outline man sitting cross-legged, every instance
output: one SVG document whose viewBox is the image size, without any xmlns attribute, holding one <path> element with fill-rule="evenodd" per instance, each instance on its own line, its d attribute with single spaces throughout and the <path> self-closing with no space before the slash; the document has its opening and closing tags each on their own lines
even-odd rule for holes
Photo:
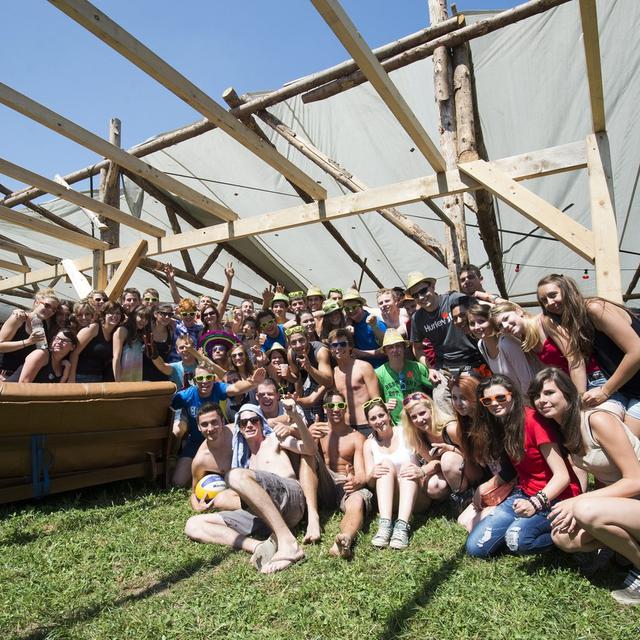
<svg viewBox="0 0 640 640">
<path fill-rule="evenodd" d="M 188 537 L 201 542 L 223 544 L 252 553 L 252 563 L 263 573 L 272 573 L 285 569 L 304 558 L 305 554 L 290 529 L 303 518 L 305 499 L 285 449 L 301 455 L 313 455 L 316 449 L 315 443 L 304 422 L 295 409 L 295 403 L 291 398 L 283 401 L 287 413 L 299 431 L 300 440 L 289 435 L 281 439 L 269 427 L 258 405 L 243 405 L 236 417 L 233 438 L 232 468 L 226 478 L 228 486 L 238 494 L 237 509 L 193 516 L 187 521 L 185 532 Z M 269 540 L 262 542 L 252 536 L 273 533 Z"/>
<path fill-rule="evenodd" d="M 365 437 L 345 422 L 346 402 L 342 393 L 334 389 L 325 393 L 324 406 L 328 422 L 317 422 L 311 425 L 309 429 L 314 438 L 318 439 L 318 457 L 321 501 L 327 506 L 339 506 L 344 515 L 340 524 L 340 532 L 329 552 L 332 555 L 345 558 L 351 557 L 353 543 L 357 533 L 362 527 L 365 515 L 370 512 L 373 495 L 366 487 L 363 453 Z"/>
<path fill-rule="evenodd" d="M 224 490 L 211 500 L 200 499 L 196 497 L 195 490 L 197 483 L 208 474 L 218 474 L 224 477 L 231 467 L 232 453 L 232 430 L 224 421 L 222 410 L 218 404 L 211 402 L 205 402 L 199 409 L 196 416 L 198 428 L 205 439 L 198 449 L 191 466 L 192 478 L 192 493 L 190 499 L 191 508 L 200 512 L 214 507 L 220 509 L 229 508 L 233 509 L 237 503 L 234 492 L 230 490 Z"/>
</svg>

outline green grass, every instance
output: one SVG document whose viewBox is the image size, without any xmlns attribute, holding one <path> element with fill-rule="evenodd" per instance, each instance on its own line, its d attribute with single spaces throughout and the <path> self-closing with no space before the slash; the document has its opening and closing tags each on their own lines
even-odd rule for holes
<svg viewBox="0 0 640 640">
<path fill-rule="evenodd" d="M 0 509 L 0 639 L 159 639 L 251 638 L 256 640 L 288 638 L 391 639 L 463 639 L 629 639 L 640 632 L 640 609 L 620 608 L 607 593 L 620 585 L 625 571 L 612 569 L 589 581 L 579 575 L 571 559 L 556 552 L 529 558 L 502 557 L 486 562 L 464 557 L 465 533 L 442 511 L 415 523 L 416 530 L 407 552 L 379 551 L 370 546 L 371 532 L 361 534 L 353 562 L 338 561 L 326 555 L 340 518 L 334 515 L 327 520 L 322 544 L 307 549 L 309 561 L 275 576 L 261 576 L 249 565 L 247 556 L 218 547 L 191 543 L 181 533 L 189 512 L 186 491 L 163 492 L 140 483 L 120 483 L 111 486 Z"/>
</svg>

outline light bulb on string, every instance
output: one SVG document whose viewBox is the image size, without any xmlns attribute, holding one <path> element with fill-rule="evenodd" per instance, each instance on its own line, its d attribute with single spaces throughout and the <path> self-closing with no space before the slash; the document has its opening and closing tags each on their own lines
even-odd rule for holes
<svg viewBox="0 0 640 640">
<path fill-rule="evenodd" d="M 583 280 L 589 280 L 590 278 L 589 274 L 587 269 L 585 269 L 583 274 L 582 277 Z"/>
<path fill-rule="evenodd" d="M 518 262 L 515 267 L 515 271 L 516 273 L 520 272 L 520 265 Z"/>
</svg>

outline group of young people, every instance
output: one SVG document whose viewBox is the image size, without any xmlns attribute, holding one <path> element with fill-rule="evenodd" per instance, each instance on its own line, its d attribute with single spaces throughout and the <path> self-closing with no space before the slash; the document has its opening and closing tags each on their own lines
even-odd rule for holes
<svg viewBox="0 0 640 640">
<path fill-rule="evenodd" d="M 174 427 L 177 458 L 173 483 L 194 488 L 205 475 L 216 472 L 226 478 L 227 488 L 211 500 L 189 498 L 196 513 L 185 525 L 189 538 L 249 551 L 254 566 L 265 574 L 280 571 L 304 558 L 304 550 L 291 531 L 306 516 L 305 544 L 321 540 L 319 510 L 338 506 L 344 514 L 329 553 L 349 558 L 364 521 L 378 512 L 372 545 L 404 550 L 410 543 L 412 516 L 438 501 L 452 501 L 460 524 L 469 531 L 466 547 L 471 556 L 486 558 L 506 550 L 518 554 L 542 552 L 554 546 L 579 554 L 583 570 L 594 570 L 616 558 L 631 565 L 623 588 L 612 593 L 620 603 L 638 604 L 640 597 L 640 318 L 634 311 L 598 297 L 585 299 L 572 279 L 553 273 L 538 282 L 540 313 L 534 314 L 485 290 L 478 267 L 465 264 L 459 275 L 460 291 L 437 293 L 435 280 L 418 272 L 409 274 L 406 287 L 380 290 L 372 307 L 356 289 L 322 291 L 317 287 L 290 293 L 265 290 L 260 311 L 250 299 L 225 315 L 233 270 L 230 264 L 220 304 L 205 295 L 198 302 L 173 295 L 176 306 L 159 304 L 157 292 L 148 289 L 135 301 L 135 290 L 124 290 L 122 306 L 98 292 L 66 312 L 51 290 L 39 293 L 31 313 L 15 313 L 0 330 L 3 377 L 8 380 L 93 381 L 96 373 L 83 365 L 83 353 L 104 354 L 101 380 L 171 379 L 178 387 L 172 405 L 178 413 Z M 127 359 L 124 344 L 139 354 Z M 45 335 L 49 349 L 37 349 Z"/>
</svg>

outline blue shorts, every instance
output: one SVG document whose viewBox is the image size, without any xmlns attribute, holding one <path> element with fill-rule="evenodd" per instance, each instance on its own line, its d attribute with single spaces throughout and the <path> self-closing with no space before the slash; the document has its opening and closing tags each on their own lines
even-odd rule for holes
<svg viewBox="0 0 640 640">
<path fill-rule="evenodd" d="M 619 405 L 625 414 L 634 418 L 640 420 L 640 398 L 632 398 L 621 392 L 617 391 L 609 397 L 608 401 Z M 587 390 L 602 387 L 609 380 L 604 373 L 599 370 L 588 375 L 587 384 Z"/>
</svg>

